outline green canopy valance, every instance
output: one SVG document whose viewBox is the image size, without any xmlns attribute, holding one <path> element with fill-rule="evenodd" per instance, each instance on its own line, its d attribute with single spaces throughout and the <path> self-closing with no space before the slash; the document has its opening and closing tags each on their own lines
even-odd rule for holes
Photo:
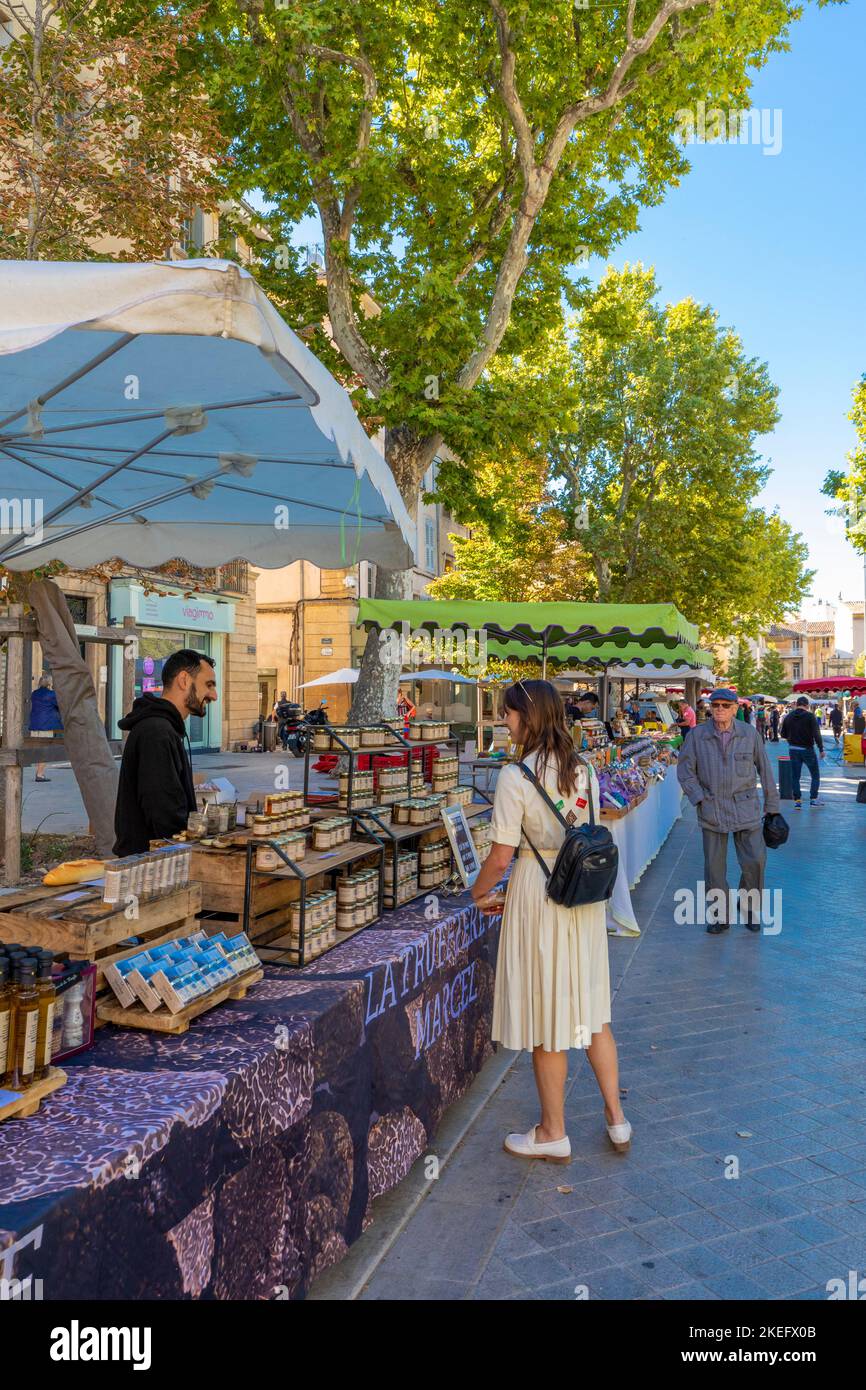
<svg viewBox="0 0 866 1390">
<path fill-rule="evenodd" d="M 698 630 L 670 604 L 521 603 L 468 601 L 362 599 L 359 604 L 359 625 L 371 628 L 400 630 L 405 622 L 409 632 L 485 632 L 489 656 L 523 659 L 535 654 L 546 667 L 547 660 L 597 668 L 628 663 L 691 668 L 713 665 L 713 655 L 698 646 Z"/>
</svg>

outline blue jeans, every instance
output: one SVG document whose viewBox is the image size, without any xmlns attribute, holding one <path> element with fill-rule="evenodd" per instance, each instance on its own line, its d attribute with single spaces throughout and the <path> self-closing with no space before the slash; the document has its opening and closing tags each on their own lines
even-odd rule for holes
<svg viewBox="0 0 866 1390">
<path fill-rule="evenodd" d="M 818 760 L 815 748 L 805 749 L 789 747 L 794 800 L 798 802 L 801 798 L 800 779 L 803 764 L 810 770 L 811 778 L 810 799 L 814 801 L 818 796 L 820 777 Z"/>
</svg>

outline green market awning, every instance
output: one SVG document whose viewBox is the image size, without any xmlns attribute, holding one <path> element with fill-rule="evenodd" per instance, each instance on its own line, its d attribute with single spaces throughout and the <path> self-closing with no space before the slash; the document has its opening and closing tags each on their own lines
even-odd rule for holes
<svg viewBox="0 0 866 1390">
<path fill-rule="evenodd" d="M 713 665 L 713 655 L 698 646 L 698 628 L 686 620 L 672 604 L 512 603 L 507 602 L 360 599 L 358 624 L 367 628 L 432 634 L 447 631 L 461 633 L 485 631 L 489 656 L 524 659 L 535 654 L 545 666 L 548 661 L 599 668 L 635 662 L 644 666 L 694 668 Z"/>
</svg>

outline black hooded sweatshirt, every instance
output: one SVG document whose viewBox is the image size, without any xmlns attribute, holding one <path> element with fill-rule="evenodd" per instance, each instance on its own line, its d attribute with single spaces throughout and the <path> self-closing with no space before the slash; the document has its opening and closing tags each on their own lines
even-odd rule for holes
<svg viewBox="0 0 866 1390">
<path fill-rule="evenodd" d="M 150 839 L 167 838 L 185 829 L 190 811 L 196 809 L 191 763 L 184 745 L 186 726 L 178 710 L 170 701 L 149 693 L 135 699 L 131 713 L 119 721 L 119 728 L 129 731 L 122 757 L 115 814 L 116 840 L 113 853 L 120 856 L 147 852 Z"/>
</svg>

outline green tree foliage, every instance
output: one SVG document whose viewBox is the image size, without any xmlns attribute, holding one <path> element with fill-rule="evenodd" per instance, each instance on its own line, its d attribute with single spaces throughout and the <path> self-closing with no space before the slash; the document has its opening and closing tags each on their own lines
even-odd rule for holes
<svg viewBox="0 0 866 1390">
<path fill-rule="evenodd" d="M 735 688 L 740 696 L 748 697 L 759 691 L 759 674 L 757 665 L 747 643 L 743 640 L 738 640 L 735 652 L 730 658 L 725 676 L 725 681 Z"/>
<path fill-rule="evenodd" d="M 757 677 L 758 683 L 756 689 L 762 693 L 766 693 L 780 700 L 787 699 L 791 692 L 791 682 L 786 673 L 784 663 L 776 648 L 768 645 L 765 650 Z"/>
<path fill-rule="evenodd" d="M 736 333 L 719 325 L 714 311 L 689 299 L 660 308 L 654 272 L 628 265 L 621 271 L 610 269 L 577 317 L 568 370 L 566 429 L 552 437 L 549 447 L 551 484 L 557 491 L 557 503 L 593 564 L 599 600 L 672 601 L 699 626 L 708 642 L 738 631 L 751 637 L 799 600 L 811 576 L 804 570 L 807 548 L 776 513 L 767 514 L 754 502 L 769 473 L 755 449 L 755 439 L 775 427 L 777 391 L 764 364 L 747 357 Z"/>
<path fill-rule="evenodd" d="M 273 212 L 270 288 L 295 322 L 310 311 L 297 305 L 298 265 L 288 248 L 294 230 L 312 214 L 321 226 L 329 326 L 364 415 L 386 426 L 386 453 L 405 500 L 412 506 L 424 473 L 444 440 L 471 469 L 476 449 L 488 454 L 501 426 L 484 374 L 497 353 L 524 354 L 582 288 L 579 269 L 591 254 L 605 254 L 638 225 L 639 209 L 658 202 L 689 168 L 681 142 L 685 117 L 701 101 L 735 111 L 747 106 L 751 73 L 787 45 L 788 31 L 803 9 L 795 0 L 628 0 L 621 4 L 577 6 L 570 0 L 492 0 L 472 5 L 452 0 L 220 0 L 208 7 L 203 45 L 213 99 L 233 146 L 229 186 L 238 195 L 261 190 Z M 518 421 L 526 439 L 545 417 L 528 399 Z M 372 295 L 379 311 L 365 312 L 364 291 Z"/>
<path fill-rule="evenodd" d="M 847 456 L 848 470 L 832 470 L 827 474 L 822 487 L 823 495 L 832 499 L 836 504 L 828 513 L 841 517 L 845 522 L 847 538 L 858 552 L 866 554 L 866 373 L 853 389 L 853 403 L 849 418 L 855 426 L 858 441 L 856 446 Z"/>
<path fill-rule="evenodd" d="M 100 0 L 5 0 L 0 7 L 0 159 L 0 255 L 9 258 L 72 260 L 164 258 L 177 238 L 180 222 L 192 206 L 217 200 L 217 156 L 224 145 L 196 70 L 198 14 L 132 0 L 110 5 Z M 108 239 L 123 244 L 106 250 Z"/>
</svg>

